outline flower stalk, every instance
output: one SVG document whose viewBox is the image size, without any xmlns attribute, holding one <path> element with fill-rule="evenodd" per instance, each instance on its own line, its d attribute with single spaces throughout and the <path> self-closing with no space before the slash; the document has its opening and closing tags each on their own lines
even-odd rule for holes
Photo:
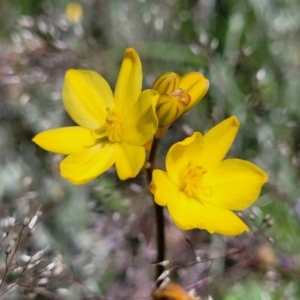
<svg viewBox="0 0 300 300">
<path fill-rule="evenodd" d="M 166 249 L 165 242 L 165 234 L 164 227 L 165 229 L 164 214 L 164 208 L 155 203 L 153 194 L 152 196 L 154 205 L 155 212 L 156 234 L 157 256 L 156 261 L 156 265 L 155 282 L 164 271 L 164 266 L 159 263 L 165 260 L 165 253 Z M 154 137 L 152 142 L 152 146 L 150 152 L 148 160 L 149 164 L 149 168 L 146 169 L 147 179 L 148 185 L 151 183 L 152 179 L 153 170 L 155 169 L 155 165 L 156 157 L 158 151 L 160 140 Z M 160 286 L 160 281 L 157 281 L 157 286 Z"/>
</svg>

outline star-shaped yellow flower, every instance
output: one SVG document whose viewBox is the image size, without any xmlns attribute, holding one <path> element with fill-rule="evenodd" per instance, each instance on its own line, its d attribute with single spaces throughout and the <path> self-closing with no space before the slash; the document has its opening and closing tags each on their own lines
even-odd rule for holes
<svg viewBox="0 0 300 300">
<path fill-rule="evenodd" d="M 136 176 L 144 165 L 145 159 L 145 149 L 143 145 L 151 138 L 156 131 L 158 124 L 153 103 L 159 95 L 153 90 L 146 90 L 141 93 L 142 83 L 142 69 L 139 57 L 134 49 L 126 49 L 115 90 L 113 94 L 110 87 L 103 77 L 93 71 L 79 70 L 69 70 L 66 74 L 63 90 L 63 102 L 68 113 L 79 126 L 66 127 L 51 130 L 40 133 L 34 137 L 33 141 L 41 147 L 52 152 L 69 155 L 60 163 L 61 175 L 75 184 L 84 184 L 94 179 L 115 164 L 118 176 L 122 180 Z"/>
<path fill-rule="evenodd" d="M 237 235 L 249 230 L 247 226 L 233 211 L 246 209 L 258 198 L 262 186 L 268 179 L 267 174 L 257 166 L 247 161 L 238 159 L 227 159 L 223 160 L 234 140 L 239 127 L 239 120 L 233 116 L 215 126 L 203 136 L 197 132 L 180 142 L 173 145 L 168 152 L 166 159 L 166 172 L 159 170 L 154 170 L 150 190 L 154 194 L 155 202 L 161 206 L 167 206 L 170 214 L 177 226 L 185 230 L 196 228 L 205 229 L 211 233 L 215 232 L 226 235 Z"/>
</svg>

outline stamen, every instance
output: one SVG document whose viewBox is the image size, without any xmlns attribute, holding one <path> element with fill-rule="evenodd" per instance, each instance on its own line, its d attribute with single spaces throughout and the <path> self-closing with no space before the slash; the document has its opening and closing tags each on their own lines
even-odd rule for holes
<svg viewBox="0 0 300 300">
<path fill-rule="evenodd" d="M 108 139 L 112 142 L 120 142 L 121 140 L 121 136 L 122 132 L 121 128 L 123 120 L 122 116 L 113 108 L 107 107 L 106 110 L 107 110 L 106 125 L 106 132 Z"/>
<path fill-rule="evenodd" d="M 182 174 L 182 184 L 184 192 L 189 196 L 193 197 L 197 197 L 196 198 L 200 196 L 201 189 L 201 185 L 203 177 L 206 172 L 207 171 L 203 169 L 203 166 L 201 166 L 193 165 L 191 161 L 190 161 L 183 171 Z"/>
</svg>

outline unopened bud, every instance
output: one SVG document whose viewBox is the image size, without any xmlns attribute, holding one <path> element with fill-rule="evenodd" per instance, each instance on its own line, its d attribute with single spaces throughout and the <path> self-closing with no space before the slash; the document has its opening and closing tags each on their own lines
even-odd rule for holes
<svg viewBox="0 0 300 300">
<path fill-rule="evenodd" d="M 169 126 L 164 126 L 166 127 L 160 127 L 158 128 L 156 133 L 155 134 L 155 138 L 158 140 L 162 139 L 168 130 Z"/>
<path fill-rule="evenodd" d="M 30 220 L 28 217 L 25 217 L 23 221 L 23 226 L 27 226 L 29 224 Z"/>
<path fill-rule="evenodd" d="M 189 104 L 186 108 L 185 114 L 186 113 L 191 110 L 194 106 L 198 104 L 200 100 L 204 97 L 208 90 L 209 86 L 209 81 L 200 73 L 195 72 L 191 72 L 182 76 L 179 88 L 181 88 L 187 92 L 190 96 L 191 100 Z"/>
<path fill-rule="evenodd" d="M 270 214 L 268 214 L 263 218 L 263 222 L 269 222 L 267 221 L 271 220 L 271 218 Z"/>
<path fill-rule="evenodd" d="M 152 86 L 152 89 L 156 90 L 160 95 L 165 94 L 169 94 L 179 88 L 181 77 L 179 74 L 172 72 L 168 72 L 166 73 L 165 73 L 156 79 Z"/>
<path fill-rule="evenodd" d="M 159 127 L 163 127 L 168 126 L 171 124 L 184 113 L 187 106 L 190 103 L 191 99 L 189 95 L 184 90 L 180 89 L 179 89 L 169 94 L 171 95 L 161 95 L 158 100 L 156 108 L 156 112 L 159 123 Z"/>
<path fill-rule="evenodd" d="M 243 212 L 239 211 L 238 210 L 237 214 L 241 219 L 244 215 Z"/>
<path fill-rule="evenodd" d="M 207 91 L 209 86 L 209 81 L 200 73 L 194 72 L 190 72 L 181 77 L 179 74 L 173 72 L 169 72 L 162 75 L 156 79 L 151 88 L 156 91 L 160 96 L 155 104 L 158 121 L 158 129 L 155 135 L 155 139 L 161 139 L 165 134 L 171 124 L 178 118 L 190 110 L 203 98 Z"/>
<path fill-rule="evenodd" d="M 31 220 L 28 225 L 29 230 L 32 230 L 35 225 L 38 218 L 38 217 L 36 214 Z"/>
<path fill-rule="evenodd" d="M 271 219 L 266 222 L 267 227 L 272 227 L 274 225 L 274 221 Z"/>
<path fill-rule="evenodd" d="M 255 215 L 251 213 L 249 216 L 250 219 L 253 220 L 255 219 Z"/>
<path fill-rule="evenodd" d="M 40 210 L 41 204 L 35 215 L 33 216 L 28 225 L 28 229 L 31 230 L 33 229 L 37 221 L 38 217 L 40 214 Z"/>
<path fill-rule="evenodd" d="M 11 249 L 10 245 L 7 245 L 5 252 L 6 255 L 9 255 L 11 253 Z"/>
</svg>

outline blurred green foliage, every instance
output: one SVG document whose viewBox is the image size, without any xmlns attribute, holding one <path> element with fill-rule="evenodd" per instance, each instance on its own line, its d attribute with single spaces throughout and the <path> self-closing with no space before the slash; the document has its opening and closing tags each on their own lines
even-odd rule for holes
<svg viewBox="0 0 300 300">
<path fill-rule="evenodd" d="M 200 295 L 212 294 L 213 299 L 299 299 L 300 250 L 300 187 L 299 183 L 300 165 L 300 108 L 299 103 L 300 79 L 300 9 L 297 0 L 248 0 L 244 1 L 174 0 L 159 1 L 139 0 L 82 0 L 83 17 L 76 25 L 68 22 L 64 9 L 68 1 L 4 0 L 0 2 L 0 89 L 0 218 L 4 219 L 15 212 L 20 219 L 35 212 L 41 203 L 43 212 L 34 242 L 28 251 L 32 253 L 48 246 L 63 256 L 66 267 L 88 289 L 82 289 L 71 279 L 61 285 L 68 288 L 67 297 L 82 299 L 91 292 L 121 299 L 147 297 L 151 288 L 151 263 L 154 251 L 152 206 L 142 178 L 124 183 L 117 180 L 113 173 L 102 176 L 89 185 L 81 187 L 73 186 L 60 177 L 58 163 L 63 157 L 47 153 L 32 144 L 31 138 L 41 130 L 73 124 L 62 106 L 61 93 L 65 71 L 70 68 L 83 68 L 96 70 L 114 86 L 125 47 L 134 47 L 141 57 L 144 76 L 144 87 L 149 88 L 156 77 L 169 70 L 183 74 L 190 71 L 203 72 L 210 81 L 209 93 L 194 110 L 173 125 L 162 146 L 159 164 L 163 167 L 163 156 L 170 145 L 186 136 L 191 129 L 203 132 L 230 115 L 236 114 L 241 122 L 241 130 L 232 150 L 232 155 L 252 161 L 268 172 L 270 178 L 257 205 L 244 216 L 254 231 L 268 213 L 275 225 L 257 231 L 247 247 L 254 256 L 263 261 L 257 253 L 266 242 L 271 248 L 277 262 L 264 268 L 235 268 L 228 274 L 244 272 L 235 283 L 230 282 L 230 276 L 215 275 L 212 286 L 219 285 L 223 288 L 213 290 L 209 285 L 198 291 Z M 209 242 L 212 252 L 225 255 L 229 241 L 215 234 Z M 197 271 L 197 276 L 187 269 L 185 273 L 177 273 L 178 278 L 188 285 L 210 274 L 207 270 Z M 184 248 L 185 242 L 182 233 L 174 248 L 170 247 L 170 258 L 178 246 Z M 207 243 L 201 242 L 197 249 L 208 249 Z M 175 239 L 176 234 L 171 231 L 169 239 Z M 177 257 L 177 262 L 184 259 L 185 255 Z M 274 244 L 269 243 L 267 237 L 272 237 Z"/>
</svg>

